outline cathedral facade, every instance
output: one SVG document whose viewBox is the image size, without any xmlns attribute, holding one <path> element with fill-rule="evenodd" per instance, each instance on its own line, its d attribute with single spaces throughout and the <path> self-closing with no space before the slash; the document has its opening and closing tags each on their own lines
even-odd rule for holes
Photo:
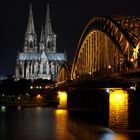
<svg viewBox="0 0 140 140">
<path fill-rule="evenodd" d="M 25 39 L 24 43 L 23 52 L 18 53 L 17 57 L 15 74 L 16 80 L 23 79 L 32 79 L 30 80 L 39 79 L 43 79 L 54 80 L 63 62 L 66 61 L 66 54 L 64 53 L 57 53 L 56 46 L 56 34 L 52 31 L 52 27 L 51 23 L 50 14 L 49 5 L 47 5 L 47 13 L 44 28 L 42 25 L 40 39 L 39 44 L 37 40 L 37 35 L 35 29 L 33 17 L 32 6 L 30 5 L 29 15 L 28 20 L 27 29 L 25 33 Z"/>
</svg>

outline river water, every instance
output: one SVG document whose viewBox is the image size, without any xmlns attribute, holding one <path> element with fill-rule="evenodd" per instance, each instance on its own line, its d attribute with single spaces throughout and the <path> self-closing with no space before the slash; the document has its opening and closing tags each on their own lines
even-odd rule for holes
<svg viewBox="0 0 140 140">
<path fill-rule="evenodd" d="M 61 110 L 53 108 L 38 107 L 30 108 L 14 107 L 10 107 L 0 106 L 0 140 L 51 140 L 77 140 L 78 138 L 70 132 L 68 114 L 67 110 Z M 94 126 L 92 139 L 95 140 L 139 140 L 140 138 L 140 133 L 138 132 L 126 133 L 128 132 L 122 133 L 117 133 L 107 128 L 103 128 L 103 129 L 108 131 L 97 131 L 100 130 L 95 128 L 98 126 Z"/>
</svg>

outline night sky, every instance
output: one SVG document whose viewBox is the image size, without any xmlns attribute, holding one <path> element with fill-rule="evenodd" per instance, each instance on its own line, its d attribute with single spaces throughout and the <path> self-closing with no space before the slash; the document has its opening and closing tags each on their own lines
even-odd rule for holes
<svg viewBox="0 0 140 140">
<path fill-rule="evenodd" d="M 5 74 L 14 74 L 15 70 L 16 57 L 18 51 L 22 51 L 23 47 L 24 39 L 24 35 L 26 30 L 27 22 L 29 11 L 29 4 L 32 3 L 33 12 L 35 27 L 37 34 L 39 39 L 41 25 L 44 25 L 45 21 L 46 11 L 46 6 L 49 1 L 52 25 L 53 30 L 57 35 L 57 51 L 62 53 L 66 49 L 69 61 L 73 59 L 78 41 L 83 30 L 86 25 L 91 18 L 98 15 L 135 15 L 140 16 L 140 4 L 134 0 L 130 1 L 126 0 L 72 0 L 9 0 L 5 0 L 0 2 L 0 75 Z"/>
</svg>

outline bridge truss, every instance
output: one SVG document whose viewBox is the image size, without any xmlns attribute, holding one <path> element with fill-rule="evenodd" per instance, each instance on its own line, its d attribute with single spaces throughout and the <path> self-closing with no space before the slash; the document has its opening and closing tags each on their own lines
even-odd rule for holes
<svg viewBox="0 0 140 140">
<path fill-rule="evenodd" d="M 78 44 L 73 64 L 71 74 L 71 80 L 75 79 L 80 78 L 87 76 L 91 76 L 93 77 L 101 75 L 106 75 L 110 73 L 118 73 L 132 69 L 137 69 L 139 66 L 139 57 L 140 35 L 140 17 L 126 16 L 114 16 L 110 17 L 94 17 L 88 24 L 82 34 Z"/>
</svg>

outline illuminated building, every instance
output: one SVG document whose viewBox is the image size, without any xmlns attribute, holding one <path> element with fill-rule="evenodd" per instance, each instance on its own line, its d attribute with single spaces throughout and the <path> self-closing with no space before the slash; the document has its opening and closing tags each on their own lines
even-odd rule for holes
<svg viewBox="0 0 140 140">
<path fill-rule="evenodd" d="M 66 55 L 63 53 L 57 53 L 56 46 L 56 34 L 53 33 L 52 29 L 50 16 L 49 5 L 47 5 L 47 12 L 45 24 L 45 27 L 42 26 L 41 31 L 40 39 L 39 44 L 37 40 L 37 35 L 35 29 L 33 17 L 33 14 L 31 4 L 30 6 L 29 16 L 28 20 L 27 29 L 25 35 L 25 39 L 24 43 L 23 52 L 18 53 L 17 57 L 16 66 L 15 76 L 17 80 L 22 79 L 39 79 L 37 78 L 43 79 L 54 80 L 60 68 L 62 63 L 66 60 Z"/>
</svg>

